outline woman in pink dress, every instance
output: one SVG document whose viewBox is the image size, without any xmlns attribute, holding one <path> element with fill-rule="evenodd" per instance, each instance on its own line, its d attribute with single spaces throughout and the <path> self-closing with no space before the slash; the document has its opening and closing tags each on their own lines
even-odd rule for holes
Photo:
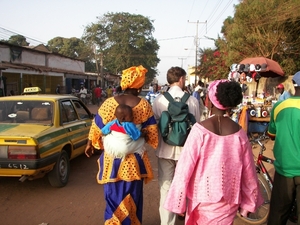
<svg viewBox="0 0 300 225">
<path fill-rule="evenodd" d="M 194 125 L 182 150 L 176 169 L 174 178 L 166 200 L 164 206 L 168 210 L 181 215 L 186 214 L 185 225 L 199 224 L 203 225 L 222 224 L 226 225 L 233 224 L 235 216 L 238 210 L 242 216 L 246 216 L 248 212 L 254 212 L 263 202 L 260 191 L 252 153 L 252 147 L 244 130 L 227 116 L 226 111 L 237 106 L 242 100 L 242 92 L 240 86 L 237 82 L 225 80 L 216 80 L 209 85 L 208 92 L 208 108 L 211 112 L 211 116 L 207 119 Z"/>
</svg>

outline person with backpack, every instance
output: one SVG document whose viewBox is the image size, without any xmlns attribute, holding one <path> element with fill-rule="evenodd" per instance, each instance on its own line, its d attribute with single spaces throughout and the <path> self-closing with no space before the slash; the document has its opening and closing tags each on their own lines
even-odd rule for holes
<svg viewBox="0 0 300 225">
<path fill-rule="evenodd" d="M 200 122 L 200 110 L 198 100 L 194 97 L 183 91 L 186 79 L 186 71 L 180 67 L 171 67 L 167 72 L 167 81 L 169 84 L 169 88 L 167 92 L 156 97 L 152 106 L 155 117 L 159 124 L 160 135 L 159 136 L 159 143 L 157 148 L 156 155 L 158 158 L 158 176 L 160 191 L 160 204 L 159 209 L 161 224 L 164 225 L 168 224 L 171 225 L 175 225 L 176 214 L 167 210 L 162 206 L 165 200 L 172 181 L 178 159 L 182 149 L 183 144 L 178 142 L 184 142 L 189 131 L 194 122 Z M 183 134 L 177 133 L 175 129 L 168 129 L 168 124 L 171 127 L 177 127 Z M 174 123 L 170 123 L 172 117 L 179 120 Z M 168 111 L 168 107 L 173 110 Z M 173 140 L 172 137 L 176 137 Z"/>
<path fill-rule="evenodd" d="M 208 107 L 211 112 L 210 118 L 194 125 L 183 148 L 178 161 L 174 177 L 165 202 L 164 207 L 172 212 L 180 214 L 186 214 L 185 225 L 199 224 L 203 225 L 226 224 L 233 224 L 234 219 L 238 211 L 243 216 L 247 216 L 248 212 L 254 212 L 264 201 L 261 195 L 255 164 L 253 158 L 252 148 L 246 133 L 242 128 L 227 115 L 227 110 L 234 108 L 241 103 L 243 98 L 242 91 L 238 82 L 225 80 L 216 80 L 211 83 L 208 88 Z"/>
</svg>

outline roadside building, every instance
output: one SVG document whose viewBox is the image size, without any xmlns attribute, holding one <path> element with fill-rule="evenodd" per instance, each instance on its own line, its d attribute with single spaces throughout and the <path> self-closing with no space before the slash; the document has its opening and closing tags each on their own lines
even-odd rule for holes
<svg viewBox="0 0 300 225">
<path fill-rule="evenodd" d="M 100 79 L 98 73 L 85 73 L 85 62 L 81 60 L 71 58 L 49 51 L 44 45 L 32 46 L 27 46 L 21 47 L 4 42 L 0 42 L 0 93 L 6 97 L 12 91 L 16 94 L 21 94 L 25 87 L 36 86 L 40 87 L 43 93 L 55 93 L 57 85 L 60 85 L 60 94 L 71 94 L 73 89 L 79 90 L 81 85 L 84 84 L 85 88 L 89 90 L 96 86 Z M 105 73 L 103 76 L 103 85 L 111 84 L 118 85 L 120 80 L 120 75 Z"/>
</svg>

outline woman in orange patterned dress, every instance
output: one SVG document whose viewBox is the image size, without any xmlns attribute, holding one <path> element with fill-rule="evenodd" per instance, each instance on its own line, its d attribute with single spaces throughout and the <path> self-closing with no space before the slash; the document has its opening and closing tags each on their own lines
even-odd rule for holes
<svg viewBox="0 0 300 225">
<path fill-rule="evenodd" d="M 126 155 L 123 159 L 117 158 L 107 153 L 105 150 L 98 160 L 99 170 L 97 177 L 98 184 L 104 184 L 104 191 L 106 204 L 105 215 L 105 225 L 111 224 L 130 225 L 137 225 L 142 224 L 143 196 L 143 182 L 147 183 L 153 179 L 153 174 L 149 158 L 146 151 L 142 154 L 135 153 Z M 119 104 L 124 104 L 128 105 L 132 108 L 134 120 L 132 121 L 137 125 L 141 125 L 141 130 L 147 133 L 146 143 L 156 149 L 158 142 L 158 131 L 156 121 L 154 117 L 151 105 L 145 99 L 138 97 L 145 81 L 145 75 L 147 71 L 142 65 L 137 67 L 131 67 L 123 71 L 121 83 L 122 90 L 124 90 L 123 94 L 109 98 L 103 102 L 96 115 L 90 130 L 88 143 L 85 150 L 85 154 L 89 157 L 93 154 L 94 149 L 103 149 L 101 128 L 106 124 L 115 118 L 114 111 Z"/>
</svg>

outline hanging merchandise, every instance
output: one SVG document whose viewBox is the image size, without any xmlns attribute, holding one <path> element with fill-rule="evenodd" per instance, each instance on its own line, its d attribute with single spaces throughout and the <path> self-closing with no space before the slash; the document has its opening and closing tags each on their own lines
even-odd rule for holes
<svg viewBox="0 0 300 225">
<path fill-rule="evenodd" d="M 246 58 L 239 63 L 242 64 L 254 64 L 255 66 L 255 71 L 260 73 L 262 77 L 273 77 L 284 76 L 284 73 L 282 69 L 279 64 L 275 61 L 264 57 L 255 57 L 251 58 Z"/>
<path fill-rule="evenodd" d="M 238 70 L 237 72 L 238 67 L 237 69 L 237 64 L 233 64 L 230 66 L 230 70 L 228 76 L 228 80 L 234 81 L 238 82 L 239 81 L 239 77 L 240 77 Z"/>
<path fill-rule="evenodd" d="M 256 117 L 261 117 L 261 107 L 259 106 L 257 107 L 256 108 Z"/>
<path fill-rule="evenodd" d="M 256 110 L 254 108 L 250 110 L 250 116 L 254 117 L 255 115 L 256 117 Z"/>
<path fill-rule="evenodd" d="M 262 109 L 261 116 L 265 118 L 268 116 L 268 112 L 266 108 L 264 106 Z"/>
</svg>

